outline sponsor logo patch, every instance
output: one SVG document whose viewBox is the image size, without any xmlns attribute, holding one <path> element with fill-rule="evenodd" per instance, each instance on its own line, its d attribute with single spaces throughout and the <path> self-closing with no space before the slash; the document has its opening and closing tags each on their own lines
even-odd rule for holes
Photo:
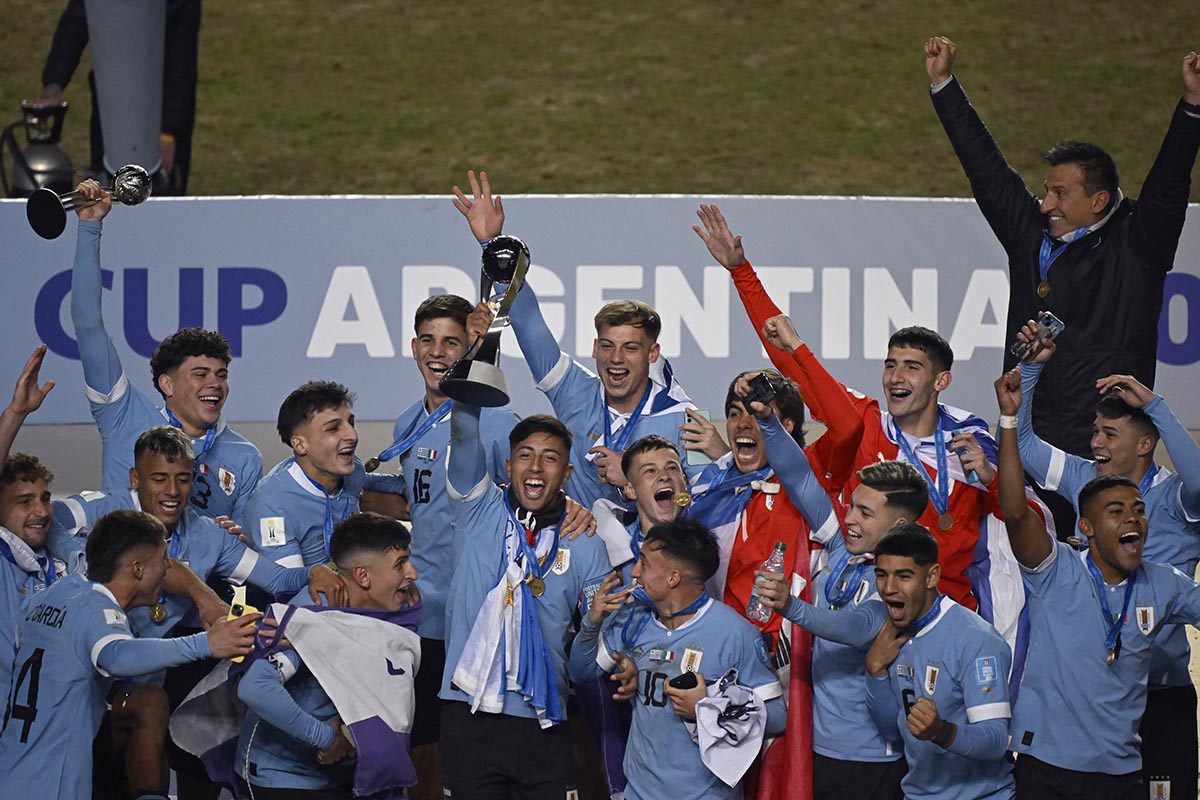
<svg viewBox="0 0 1200 800">
<path fill-rule="evenodd" d="M 997 658 L 992 656 L 977 658 L 975 661 L 976 682 L 980 685 L 988 684 L 997 681 Z"/>
</svg>

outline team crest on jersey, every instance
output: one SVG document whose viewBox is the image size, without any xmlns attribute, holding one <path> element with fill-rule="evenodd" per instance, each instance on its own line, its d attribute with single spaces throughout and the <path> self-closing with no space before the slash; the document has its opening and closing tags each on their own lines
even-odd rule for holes
<svg viewBox="0 0 1200 800">
<path fill-rule="evenodd" d="M 415 451 L 416 458 L 425 462 L 432 462 L 436 460 L 438 456 L 438 450 L 425 447 L 417 447 Z"/>
<path fill-rule="evenodd" d="M 286 544 L 285 521 L 284 517 L 269 517 L 267 518 L 260 518 L 260 539 L 263 545 L 269 547 L 277 547 Z"/>
<path fill-rule="evenodd" d="M 1153 607 L 1136 607 L 1135 614 L 1136 623 L 1138 628 L 1143 634 L 1148 636 L 1154 629 L 1155 623 L 1155 611 Z"/>
<path fill-rule="evenodd" d="M 926 665 L 925 670 L 923 687 L 926 695 L 932 696 L 935 692 L 940 669 L 936 666 L 930 665 Z"/>
<path fill-rule="evenodd" d="M 235 490 L 236 484 L 236 475 L 232 472 L 223 467 L 219 467 L 218 472 L 219 485 L 227 496 L 232 496 Z"/>
<path fill-rule="evenodd" d="M 559 575 L 563 575 L 568 571 L 570 562 L 570 552 L 568 549 L 560 548 L 557 551 L 554 562 L 551 569 L 554 574 Z"/>
<path fill-rule="evenodd" d="M 703 653 L 700 649 L 685 648 L 680 664 L 681 672 L 698 672 L 700 668 Z"/>
</svg>

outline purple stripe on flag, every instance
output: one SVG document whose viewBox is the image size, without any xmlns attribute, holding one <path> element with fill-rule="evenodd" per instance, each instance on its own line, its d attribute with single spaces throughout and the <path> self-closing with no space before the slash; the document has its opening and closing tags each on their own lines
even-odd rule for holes
<svg viewBox="0 0 1200 800">
<path fill-rule="evenodd" d="M 394 789 L 394 794 L 381 794 L 380 798 L 403 797 L 402 788 L 416 784 L 417 778 L 410 756 L 409 733 L 400 733 L 392 729 L 377 716 L 349 724 L 349 728 L 353 737 L 357 754 L 354 782 L 354 792 L 356 796 L 370 795 Z"/>
</svg>

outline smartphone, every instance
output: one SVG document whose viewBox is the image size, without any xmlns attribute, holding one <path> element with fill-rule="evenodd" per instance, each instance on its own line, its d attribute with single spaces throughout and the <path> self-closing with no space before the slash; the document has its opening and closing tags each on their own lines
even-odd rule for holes
<svg viewBox="0 0 1200 800">
<path fill-rule="evenodd" d="M 689 466 L 703 466 L 712 463 L 712 459 L 704 452 L 700 450 L 686 450 L 686 464 Z M 711 420 L 710 412 L 706 409 L 691 409 L 686 413 L 695 417 L 701 417 L 706 420 Z"/>
<path fill-rule="evenodd" d="M 258 609 L 251 606 L 246 603 L 246 585 L 234 587 L 232 601 L 227 619 L 236 619 L 248 614 L 257 613 Z M 237 656 L 229 660 L 234 663 L 240 663 L 244 660 L 244 656 Z"/>
<path fill-rule="evenodd" d="M 1037 339 L 1033 342 L 1025 342 L 1018 339 L 1010 347 L 1010 353 L 1016 356 L 1023 361 L 1027 361 L 1037 353 L 1041 339 L 1047 338 L 1053 340 L 1065 329 L 1065 324 L 1049 311 L 1043 311 L 1036 317 L 1037 333 Z"/>
<path fill-rule="evenodd" d="M 748 381 L 750 390 L 749 394 L 742 399 L 743 407 L 751 414 L 755 413 L 751 406 L 751 402 L 759 402 L 765 405 L 769 404 L 775 397 L 776 391 L 768 376 L 764 373 L 760 373 Z"/>
<path fill-rule="evenodd" d="M 668 681 L 669 685 L 673 688 L 680 690 L 688 690 L 694 688 L 698 685 L 698 680 L 694 671 L 686 671 Z"/>
</svg>

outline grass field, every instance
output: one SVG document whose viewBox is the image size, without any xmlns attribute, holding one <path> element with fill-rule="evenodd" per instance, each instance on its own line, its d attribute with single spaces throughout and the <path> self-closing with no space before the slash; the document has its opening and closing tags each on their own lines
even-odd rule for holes
<svg viewBox="0 0 1200 800">
<path fill-rule="evenodd" d="M 1060 137 L 1090 138 L 1110 148 L 1123 168 L 1125 190 L 1136 195 L 1180 92 L 1179 61 L 1200 39 L 1195 2 L 1169 0 L 1145 7 L 1123 0 L 1088 2 L 805 2 L 560 2 L 529 0 L 489 3 L 277 0 L 206 3 L 202 32 L 198 119 L 191 185 L 192 194 L 442 193 L 471 166 L 485 166 L 502 179 L 506 192 L 609 192 L 902 195 L 964 196 L 969 190 L 927 100 L 921 43 L 930 34 L 945 33 L 960 44 L 958 74 L 1011 159 L 1033 184 L 1042 181 L 1039 153 Z M 0 107 L 16 120 L 21 99 L 39 92 L 41 66 L 63 2 L 0 1 Z M 65 95 L 71 103 L 66 144 L 78 167 L 86 162 L 86 60 Z"/>
</svg>

